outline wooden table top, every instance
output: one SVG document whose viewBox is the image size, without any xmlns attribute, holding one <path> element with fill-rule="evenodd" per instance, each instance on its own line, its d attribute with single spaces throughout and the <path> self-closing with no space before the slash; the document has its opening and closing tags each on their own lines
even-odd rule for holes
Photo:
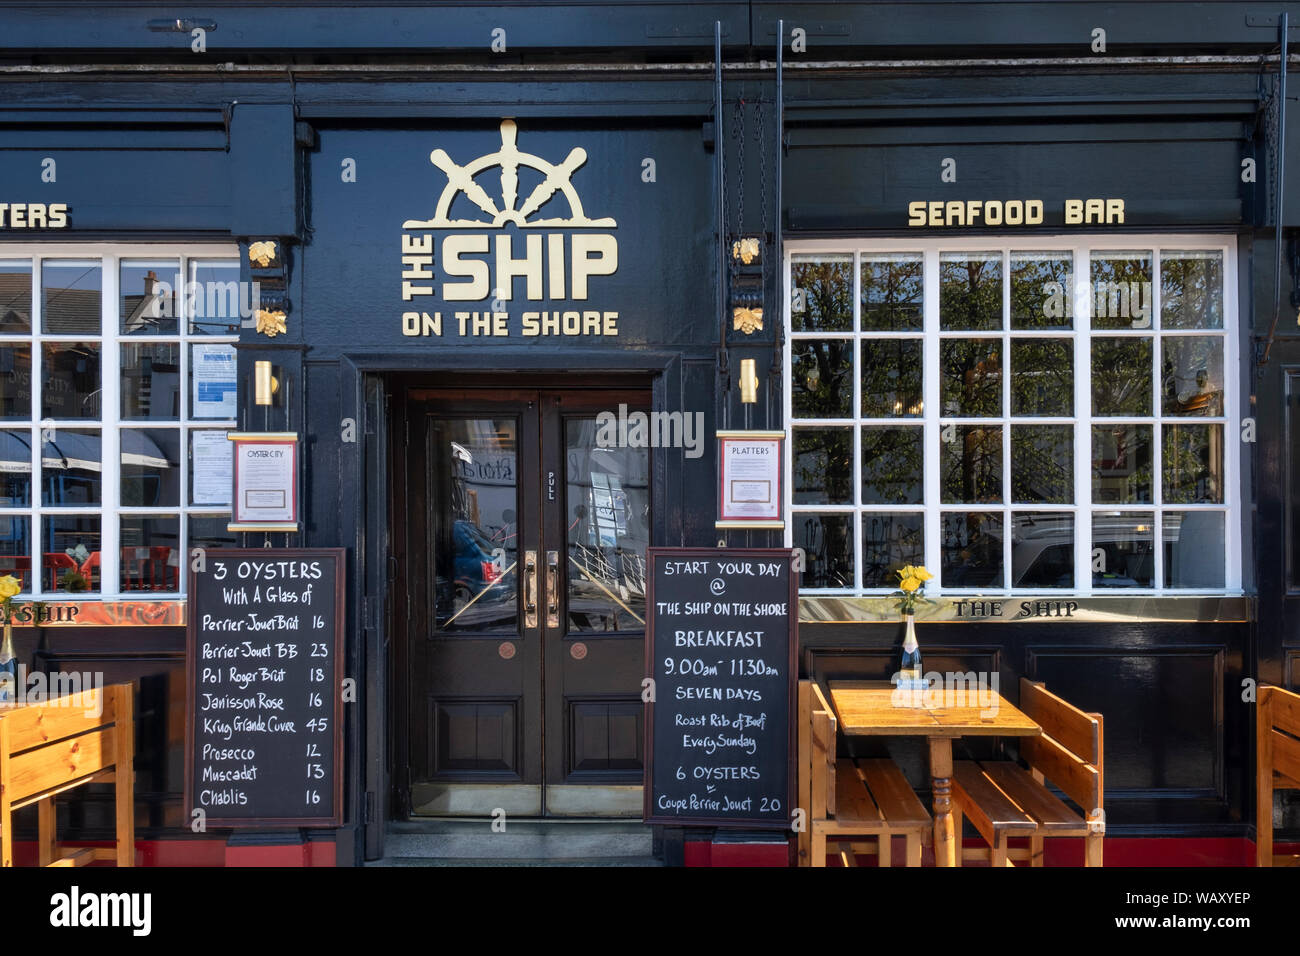
<svg viewBox="0 0 1300 956">
<path fill-rule="evenodd" d="M 906 707 L 896 704 L 895 694 L 904 695 L 886 682 L 838 681 L 829 684 L 831 702 L 836 712 L 840 732 L 851 735 L 911 735 L 933 737 L 955 737 L 973 735 L 996 736 L 1036 736 L 1042 733 L 1041 727 L 1000 695 L 985 688 L 982 692 L 972 689 L 963 703 L 960 691 L 945 692 L 937 689 L 920 693 L 921 703 L 944 703 L 945 706 Z M 979 705 L 980 693 L 990 706 Z"/>
</svg>

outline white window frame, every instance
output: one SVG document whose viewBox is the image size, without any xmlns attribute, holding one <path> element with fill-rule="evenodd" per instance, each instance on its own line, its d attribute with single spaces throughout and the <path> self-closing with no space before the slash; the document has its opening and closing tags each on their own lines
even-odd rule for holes
<svg viewBox="0 0 1300 956">
<path fill-rule="evenodd" d="M 195 260 L 239 260 L 239 247 L 231 243 L 124 243 L 0 242 L 0 261 L 25 260 L 31 263 L 33 299 L 30 334 L 0 333 L 0 344 L 25 343 L 32 347 L 32 419 L 25 424 L 20 421 L 0 422 L 0 430 L 30 428 L 32 436 L 32 494 L 29 506 L 0 508 L 1 516 L 29 519 L 32 566 L 29 589 L 20 596 L 26 600 L 180 600 L 186 596 L 189 517 L 228 517 L 230 508 L 191 505 L 189 466 L 191 434 L 196 431 L 237 429 L 236 419 L 193 419 L 189 381 L 193 344 L 238 344 L 239 335 L 197 335 L 189 332 L 186 296 L 181 289 L 175 290 L 177 331 L 171 334 L 122 334 L 120 327 L 120 267 L 122 260 L 151 259 L 177 261 L 186 284 L 192 281 Z M 57 420 L 57 428 L 97 427 L 101 433 L 101 501 L 97 506 L 57 507 L 44 505 L 40 480 L 42 383 L 37 371 L 40 346 L 49 342 L 82 342 L 99 344 L 101 367 L 101 417 L 97 420 Z M 180 431 L 179 505 L 157 507 L 120 506 L 120 432 L 122 428 L 170 428 Z M 177 420 L 122 420 L 120 413 L 121 345 L 177 344 L 181 353 L 180 410 Z M 98 259 L 101 266 L 101 325 L 99 334 L 54 334 L 42 332 L 42 259 Z M 178 570 L 178 591 L 121 591 L 120 562 L 120 522 L 123 515 L 177 517 L 181 564 Z M 93 592 L 43 591 L 43 519 L 63 515 L 96 515 L 100 521 L 100 591 Z"/>
<path fill-rule="evenodd" d="M 1236 237 L 1217 234 L 1001 234 L 993 236 L 970 236 L 790 241 L 784 245 L 781 300 L 785 335 L 783 354 L 783 423 L 789 452 L 785 457 L 786 546 L 793 546 L 795 520 L 800 513 L 853 515 L 854 588 L 800 588 L 800 594 L 886 596 L 895 588 L 861 588 L 863 541 L 859 516 L 873 512 L 923 512 L 924 562 L 937 578 L 926 590 L 933 596 L 1008 596 L 1050 593 L 1052 597 L 1238 595 L 1242 593 L 1239 397 L 1238 270 Z M 1011 338 L 1070 339 L 1074 358 L 1074 418 L 1016 418 L 1014 424 L 1072 424 L 1074 428 L 1074 500 L 1072 504 L 1015 505 L 1010 498 L 1010 441 L 1003 441 L 1003 497 L 999 504 L 942 505 L 941 501 L 939 340 L 966 336 L 999 337 L 1003 344 L 1003 415 L 972 423 L 1011 425 L 1009 347 Z M 862 332 L 860 284 L 862 256 L 909 253 L 923 256 L 923 417 L 902 419 L 865 419 L 861 417 L 859 361 L 863 339 L 917 337 L 917 333 Z M 1142 329 L 1097 330 L 1099 336 L 1150 337 L 1153 341 L 1152 416 L 1091 416 L 1091 254 L 1101 251 L 1151 250 L 1153 257 L 1152 326 Z M 1012 581 L 1010 514 L 1037 511 L 1074 514 L 1075 589 L 939 587 L 941 512 L 999 512 L 1003 517 L 1004 581 Z M 1168 417 L 1161 415 L 1161 342 L 1166 336 L 1220 334 L 1224 342 L 1224 414 L 1222 418 Z M 1002 256 L 1004 326 L 1000 332 L 941 332 L 939 323 L 940 255 L 954 253 L 998 253 Z M 1073 254 L 1073 329 L 1014 330 L 1009 325 L 1010 253 L 1068 251 Z M 1152 425 L 1152 503 L 1094 504 L 1091 499 L 1091 425 L 1113 421 Z M 863 504 L 861 482 L 861 429 L 865 424 L 922 426 L 924 474 L 922 505 Z M 1223 329 L 1161 330 L 1161 252 L 1186 250 L 1223 252 Z M 1163 503 L 1162 423 L 1223 424 L 1223 504 Z M 828 338 L 853 343 L 853 417 L 849 419 L 792 419 L 792 342 Z M 853 428 L 853 500 L 850 505 L 793 504 L 794 425 L 815 423 Z M 1225 513 L 1225 587 L 1218 589 L 1164 587 L 1163 513 L 1200 510 Z M 1091 571 L 1092 515 L 1094 511 L 1152 512 L 1153 516 L 1153 587 L 1093 588 Z M 792 332 L 792 267 L 794 255 L 851 255 L 853 326 L 850 332 Z"/>
</svg>

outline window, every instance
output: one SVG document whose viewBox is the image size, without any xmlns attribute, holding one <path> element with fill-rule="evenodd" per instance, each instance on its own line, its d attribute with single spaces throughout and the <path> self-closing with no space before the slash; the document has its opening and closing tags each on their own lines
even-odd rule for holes
<svg viewBox="0 0 1300 956">
<path fill-rule="evenodd" d="M 92 245 L 0 245 L 0 572 L 16 575 L 32 598 L 183 593 L 186 547 L 231 545 L 235 537 L 225 531 L 229 511 L 228 450 L 224 432 L 236 426 L 235 348 L 241 317 L 250 314 L 251 296 L 241 293 L 238 260 L 230 247 Z"/>
<path fill-rule="evenodd" d="M 1027 241 L 965 239 L 915 242 L 793 244 L 788 263 L 787 351 L 790 545 L 806 550 L 803 591 L 882 593 L 896 588 L 894 569 L 924 562 L 944 593 L 1103 593 L 1126 590 L 1216 591 L 1240 588 L 1236 468 L 1235 394 L 1226 376 L 1235 363 L 1234 247 L 1226 240 L 1201 237 L 1080 241 L 1075 237 L 1027 237 Z"/>
</svg>

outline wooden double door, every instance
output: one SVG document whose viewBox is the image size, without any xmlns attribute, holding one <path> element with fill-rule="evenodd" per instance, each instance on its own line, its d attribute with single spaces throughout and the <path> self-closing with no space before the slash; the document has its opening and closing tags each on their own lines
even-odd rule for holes
<svg viewBox="0 0 1300 956">
<path fill-rule="evenodd" d="M 406 687 L 405 772 L 397 776 L 412 815 L 489 815 L 498 810 L 525 816 L 636 816 L 640 813 L 643 748 L 641 687 L 645 620 L 645 557 L 651 529 L 650 450 L 621 441 L 617 421 L 649 405 L 648 391 L 469 388 L 408 391 L 405 413 L 406 492 L 395 506 L 394 531 L 406 540 L 399 553 L 407 614 L 405 668 Z"/>
</svg>

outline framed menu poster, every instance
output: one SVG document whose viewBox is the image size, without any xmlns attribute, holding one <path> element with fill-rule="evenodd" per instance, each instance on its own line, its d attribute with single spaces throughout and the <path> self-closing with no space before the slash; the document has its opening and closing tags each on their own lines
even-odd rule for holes
<svg viewBox="0 0 1300 956">
<path fill-rule="evenodd" d="M 720 431 L 716 433 L 719 442 L 719 517 L 714 526 L 718 528 L 782 529 L 785 525 L 783 513 L 784 495 L 782 489 L 784 433 L 769 431 Z"/>
<path fill-rule="evenodd" d="M 229 531 L 298 531 L 297 506 L 297 457 L 298 437 L 296 433 L 259 433 L 229 432 L 227 437 L 233 444 L 233 485 Z"/>
</svg>

